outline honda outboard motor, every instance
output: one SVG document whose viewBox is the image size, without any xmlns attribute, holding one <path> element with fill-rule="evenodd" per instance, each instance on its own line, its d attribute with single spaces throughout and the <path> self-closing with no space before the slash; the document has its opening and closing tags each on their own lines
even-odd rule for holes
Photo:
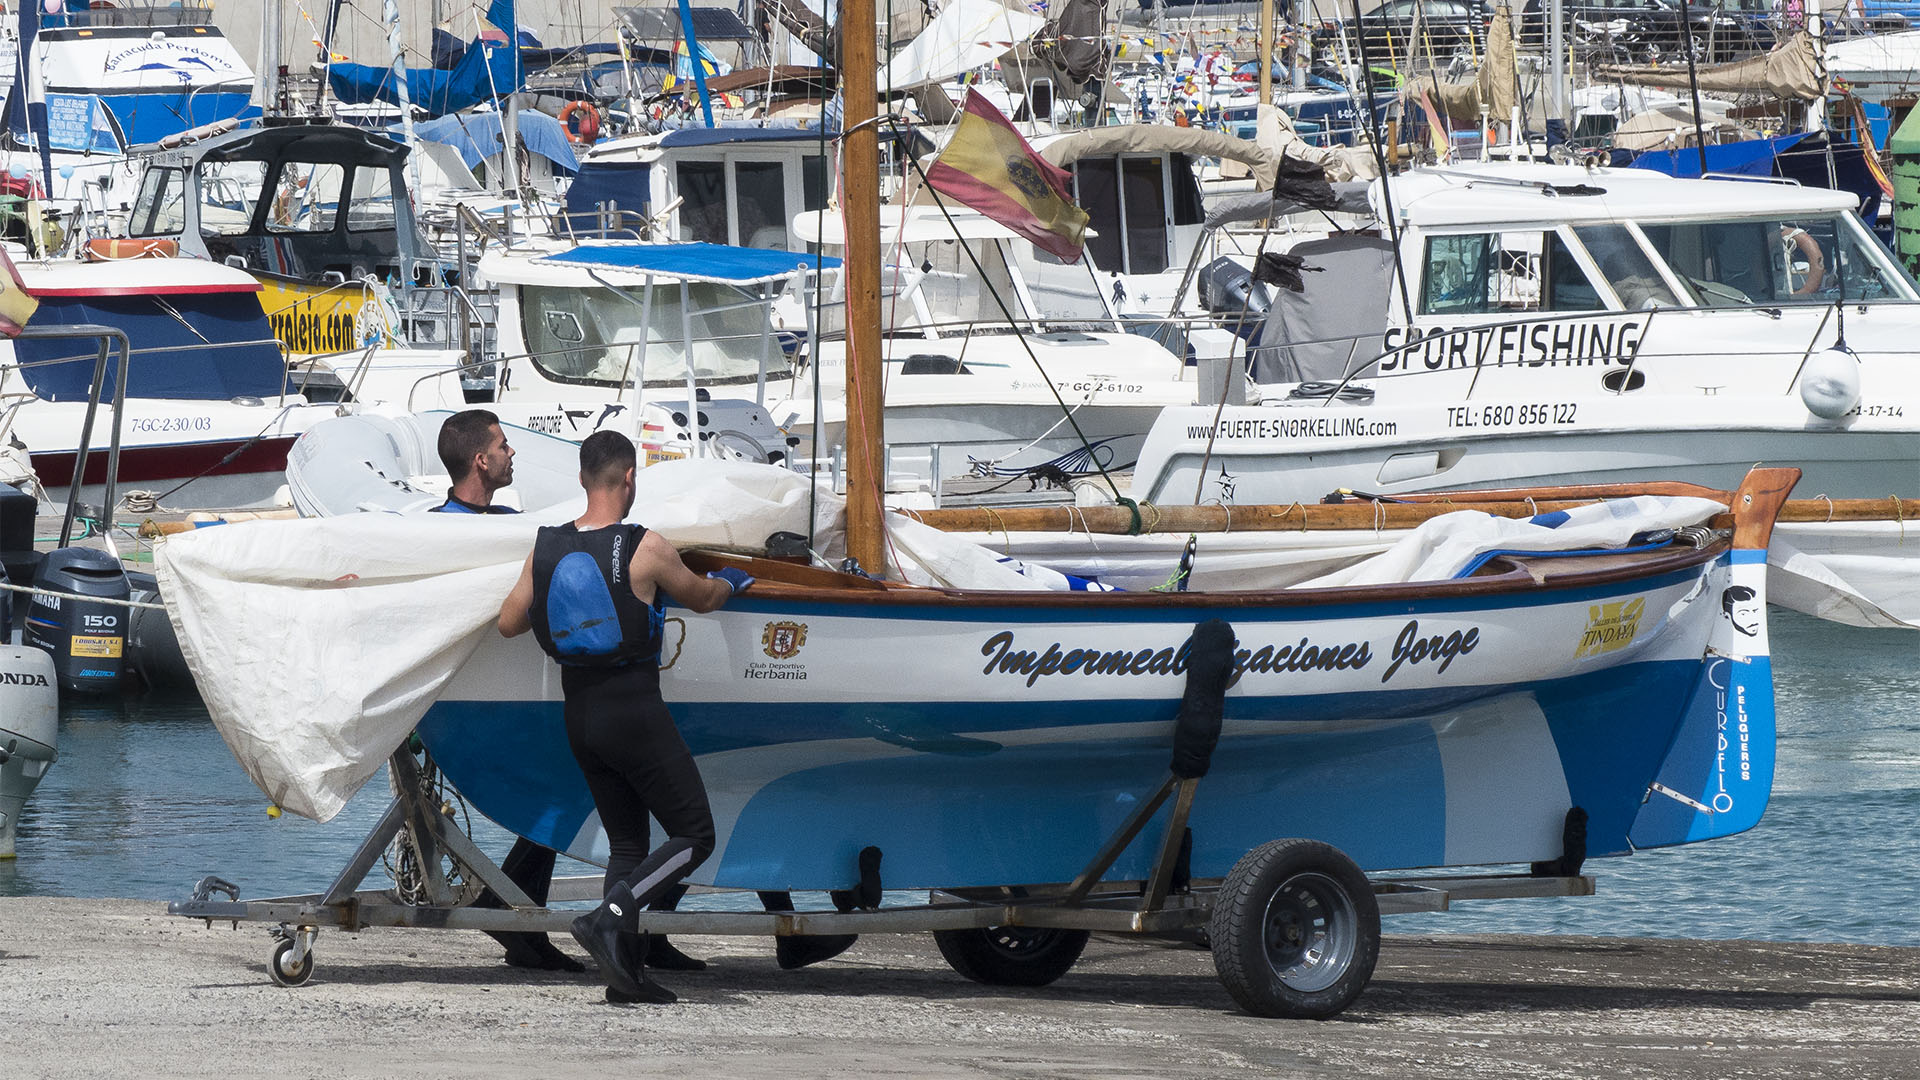
<svg viewBox="0 0 1920 1080">
<path fill-rule="evenodd" d="M 14 857 L 17 823 L 26 800 L 56 758 L 57 710 L 56 672 L 51 657 L 41 650 L 20 645 L 0 644 L 0 859 Z"/>
<path fill-rule="evenodd" d="M 85 693 L 110 693 L 120 689 L 126 669 L 126 633 L 128 609 L 124 604 L 101 602 L 129 599 L 129 582 L 119 559 L 98 549 L 70 547 L 50 552 L 40 565 L 26 622 L 26 643 L 51 653 L 61 689 Z"/>
</svg>

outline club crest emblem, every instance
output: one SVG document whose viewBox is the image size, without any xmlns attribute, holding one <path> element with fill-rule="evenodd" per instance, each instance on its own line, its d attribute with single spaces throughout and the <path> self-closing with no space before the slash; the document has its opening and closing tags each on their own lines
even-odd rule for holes
<svg viewBox="0 0 1920 1080">
<path fill-rule="evenodd" d="M 805 624 L 784 621 L 767 624 L 762 635 L 763 652 L 774 660 L 784 660 L 795 656 L 805 644 L 807 631 Z"/>
</svg>

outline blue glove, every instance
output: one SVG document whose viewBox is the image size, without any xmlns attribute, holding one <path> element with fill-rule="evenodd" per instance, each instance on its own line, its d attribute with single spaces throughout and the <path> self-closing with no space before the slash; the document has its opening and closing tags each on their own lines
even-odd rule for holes
<svg viewBox="0 0 1920 1080">
<path fill-rule="evenodd" d="M 709 572 L 706 576 L 724 581 L 730 586 L 730 596 L 737 595 L 753 584 L 755 578 L 744 571 L 733 567 L 728 567 Z"/>
</svg>

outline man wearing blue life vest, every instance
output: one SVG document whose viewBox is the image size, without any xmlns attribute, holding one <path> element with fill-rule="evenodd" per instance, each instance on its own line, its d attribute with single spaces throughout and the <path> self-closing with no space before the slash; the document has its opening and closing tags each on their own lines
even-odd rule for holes
<svg viewBox="0 0 1920 1080">
<path fill-rule="evenodd" d="M 506 638 L 532 630 L 541 647 L 561 665 L 566 732 L 610 842 L 604 901 L 596 910 L 573 921 L 572 934 L 602 968 L 609 1003 L 672 1003 L 675 995 L 646 976 L 645 943 L 636 930 L 639 911 L 672 890 L 713 851 L 716 830 L 699 770 L 658 691 L 663 593 L 698 614 L 716 610 L 754 581 L 747 573 L 730 567 L 701 577 L 687 568 L 670 542 L 646 527 L 623 523 L 635 499 L 636 452 L 631 441 L 617 432 L 599 431 L 582 442 L 580 481 L 587 494 L 587 510 L 571 524 L 541 528 L 523 571 L 501 608 L 497 627 Z M 662 845 L 648 852 L 649 815 L 659 820 L 667 835 Z"/>
<path fill-rule="evenodd" d="M 428 512 L 485 515 L 518 513 L 513 507 L 493 504 L 494 493 L 513 482 L 513 452 L 495 414 L 483 408 L 456 413 L 441 425 L 436 448 L 451 481 L 446 501 Z M 557 855 L 552 849 L 518 837 L 501 866 L 506 875 L 538 904 L 544 905 L 549 892 Z M 542 970 L 585 971 L 584 965 L 557 949 L 543 932 L 489 932 L 503 946 L 505 962 L 511 966 Z M 507 905 L 489 888 L 473 902 L 476 907 L 499 908 Z"/>
</svg>

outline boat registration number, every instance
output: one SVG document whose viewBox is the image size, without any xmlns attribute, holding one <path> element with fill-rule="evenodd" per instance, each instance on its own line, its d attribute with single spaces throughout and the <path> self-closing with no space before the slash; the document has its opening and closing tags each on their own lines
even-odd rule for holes
<svg viewBox="0 0 1920 1080">
<path fill-rule="evenodd" d="M 131 420 L 133 431 L 156 433 L 200 431 L 210 431 L 213 425 L 211 418 L 206 416 L 190 416 L 186 417 L 135 418 Z"/>
</svg>

